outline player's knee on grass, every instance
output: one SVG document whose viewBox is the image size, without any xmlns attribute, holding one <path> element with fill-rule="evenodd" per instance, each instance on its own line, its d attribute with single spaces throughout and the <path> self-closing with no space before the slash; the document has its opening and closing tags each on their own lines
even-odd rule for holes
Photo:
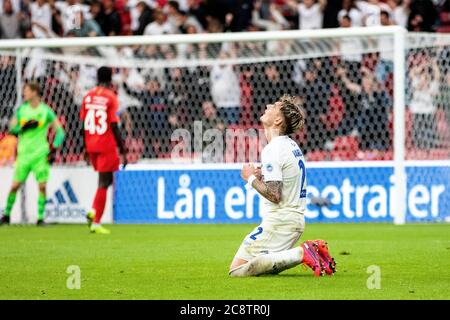
<svg viewBox="0 0 450 320">
<path fill-rule="evenodd" d="M 301 249 L 298 246 L 290 249 L 272 253 L 260 255 L 253 258 L 243 265 L 236 264 L 236 267 L 229 272 L 230 276 L 240 277 L 245 276 L 256 276 L 266 274 L 277 274 L 283 271 L 294 267 L 301 263 L 302 257 Z"/>
<path fill-rule="evenodd" d="M 254 258 L 246 263 L 239 266 L 229 271 L 229 275 L 233 277 L 258 276 L 259 275 L 271 273 L 273 270 L 273 263 L 270 258 L 263 255 Z"/>
</svg>

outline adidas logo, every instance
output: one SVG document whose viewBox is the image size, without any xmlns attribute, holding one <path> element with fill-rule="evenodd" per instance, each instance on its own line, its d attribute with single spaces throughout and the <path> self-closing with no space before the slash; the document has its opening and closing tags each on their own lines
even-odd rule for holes
<svg viewBox="0 0 450 320">
<path fill-rule="evenodd" d="M 57 220 L 64 219 L 78 219 L 86 217 L 86 210 L 79 205 L 79 201 L 69 180 L 65 180 L 60 188 L 55 191 L 53 197 L 49 198 L 46 202 L 46 217 L 49 219 L 53 219 Z"/>
<path fill-rule="evenodd" d="M 54 204 L 56 203 L 60 205 L 65 204 L 67 204 L 69 199 L 71 204 L 78 204 L 78 200 L 72 187 L 69 181 L 67 180 L 63 182 L 63 189 L 59 188 L 54 194 L 54 199 L 51 198 L 46 201 L 46 205 L 50 204 Z M 63 190 L 64 190 L 66 192 L 66 196 L 63 194 Z"/>
</svg>

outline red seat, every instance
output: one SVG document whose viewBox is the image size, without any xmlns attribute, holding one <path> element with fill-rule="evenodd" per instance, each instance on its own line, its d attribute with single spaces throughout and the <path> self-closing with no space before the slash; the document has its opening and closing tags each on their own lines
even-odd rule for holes
<svg viewBox="0 0 450 320">
<path fill-rule="evenodd" d="M 200 161 L 200 156 L 196 153 L 185 153 L 181 155 L 176 155 L 172 153 L 168 152 L 169 153 L 159 153 L 158 155 L 158 159 L 170 159 L 174 162 L 179 162 L 183 163 L 190 162 L 195 162 L 198 158 Z"/>
<path fill-rule="evenodd" d="M 357 156 L 358 160 L 371 161 L 373 161 L 392 160 L 393 155 L 392 151 L 369 150 L 368 150 L 362 150 L 358 151 Z"/>
<path fill-rule="evenodd" d="M 447 119 L 446 113 L 442 110 L 438 110 L 436 114 L 437 129 L 438 135 L 438 136 L 444 147 L 450 147 L 450 128 L 449 123 L 450 119 Z"/>
<path fill-rule="evenodd" d="M 334 141 L 334 149 L 331 153 L 331 158 L 334 160 L 357 160 L 357 154 L 359 150 L 359 145 L 358 141 L 356 137 L 348 136 L 337 136 Z"/>
<path fill-rule="evenodd" d="M 430 152 L 430 159 L 435 160 L 446 160 L 450 159 L 450 149 L 446 148 L 448 149 L 431 149 Z"/>
<path fill-rule="evenodd" d="M 450 159 L 450 149 L 440 148 L 436 148 L 434 149 L 410 149 L 406 151 L 406 159 L 409 160 L 446 160 Z"/>
<path fill-rule="evenodd" d="M 318 161 L 326 161 L 330 159 L 330 153 L 326 151 L 310 151 L 305 156 L 307 161 L 313 161 L 311 162 Z"/>
<path fill-rule="evenodd" d="M 441 12 L 440 15 L 440 21 L 443 26 L 445 25 L 446 26 L 450 25 L 450 12 Z"/>
<path fill-rule="evenodd" d="M 387 150 L 389 151 L 384 152 L 384 155 L 382 160 L 393 160 L 393 151 L 391 150 Z"/>
<path fill-rule="evenodd" d="M 125 140 L 125 144 L 127 148 L 127 157 L 128 163 L 136 163 L 140 158 L 141 160 L 143 152 L 144 148 L 144 145 L 142 139 L 128 138 Z"/>
<path fill-rule="evenodd" d="M 70 153 L 65 156 L 65 163 L 74 163 L 84 161 L 84 155 L 79 153 Z"/>
<path fill-rule="evenodd" d="M 443 33 L 450 33 L 450 25 L 446 25 L 448 26 L 442 26 L 437 28 L 436 32 Z"/>
</svg>

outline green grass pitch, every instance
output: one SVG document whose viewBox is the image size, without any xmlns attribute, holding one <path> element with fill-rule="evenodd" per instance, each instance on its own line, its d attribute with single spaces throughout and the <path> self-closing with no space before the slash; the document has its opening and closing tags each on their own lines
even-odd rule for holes
<svg viewBox="0 0 450 320">
<path fill-rule="evenodd" d="M 314 278 L 311 271 L 299 266 L 275 276 L 265 276 L 254 278 L 230 278 L 227 273 L 230 262 L 245 235 L 253 229 L 254 225 L 112 225 L 112 235 L 90 235 L 86 226 L 76 225 L 58 225 L 41 228 L 30 226 L 16 226 L 0 227 L 0 299 L 221 299 L 440 299 L 450 299 L 450 224 L 429 224 L 397 226 L 386 224 L 308 224 L 302 239 L 324 238 L 328 240 L 331 253 L 336 257 L 338 270 L 335 276 Z M 70 290 L 66 285 L 68 277 L 67 268 L 71 265 L 79 266 L 81 274 L 81 288 Z M 367 272 L 371 265 L 379 266 L 381 273 L 381 289 L 367 289 L 367 279 L 372 275 Z"/>
</svg>

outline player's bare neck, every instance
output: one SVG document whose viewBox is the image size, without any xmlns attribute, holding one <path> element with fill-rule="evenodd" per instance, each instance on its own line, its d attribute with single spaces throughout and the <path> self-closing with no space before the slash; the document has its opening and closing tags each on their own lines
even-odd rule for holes
<svg viewBox="0 0 450 320">
<path fill-rule="evenodd" d="M 279 136 L 286 135 L 277 127 L 278 128 L 269 127 L 265 127 L 264 129 L 266 138 L 269 143 L 270 143 L 272 139 L 277 137 Z"/>
<path fill-rule="evenodd" d="M 38 107 L 40 103 L 40 99 L 38 98 L 34 98 L 30 100 L 30 105 L 32 108 L 36 108 Z"/>
<path fill-rule="evenodd" d="M 98 87 L 102 87 L 108 89 L 109 89 L 111 85 L 110 83 L 100 82 L 98 83 Z"/>
</svg>

